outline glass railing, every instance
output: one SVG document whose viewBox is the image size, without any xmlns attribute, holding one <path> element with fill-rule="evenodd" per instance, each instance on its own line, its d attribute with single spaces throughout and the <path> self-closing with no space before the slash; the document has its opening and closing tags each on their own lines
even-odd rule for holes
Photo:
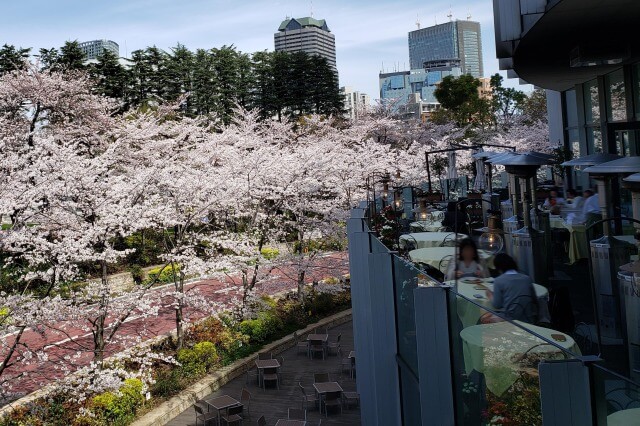
<svg viewBox="0 0 640 426">
<path fill-rule="evenodd" d="M 636 425 L 640 423 L 640 385 L 637 384 L 622 376 L 599 365 L 595 364 L 591 366 L 591 371 L 594 406 L 594 416 L 597 426 L 625 426 Z"/>
<path fill-rule="evenodd" d="M 454 392 L 457 425 L 485 425 L 489 424 L 542 425 L 538 364 L 544 360 L 561 360 L 574 358 L 581 352 L 570 335 L 518 321 L 506 321 L 496 312 L 489 309 L 490 304 L 484 285 L 480 282 L 465 284 L 459 283 L 459 287 L 467 285 L 473 287 L 473 301 L 452 289 L 448 292 Z"/>
<path fill-rule="evenodd" d="M 421 274 L 421 271 L 415 268 L 412 264 L 397 256 L 393 256 L 394 291 L 396 311 L 396 319 L 398 346 L 398 354 L 417 377 L 418 375 L 418 361 L 416 341 L 416 328 L 414 302 L 414 291 L 418 286 Z"/>
</svg>

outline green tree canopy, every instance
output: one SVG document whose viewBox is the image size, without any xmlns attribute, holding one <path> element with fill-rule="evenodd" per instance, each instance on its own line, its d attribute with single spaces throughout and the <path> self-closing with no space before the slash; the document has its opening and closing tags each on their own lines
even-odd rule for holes
<svg viewBox="0 0 640 426">
<path fill-rule="evenodd" d="M 0 49 L 0 76 L 11 71 L 24 68 L 26 59 L 28 59 L 31 49 L 29 48 L 16 47 L 12 45 L 4 44 Z"/>
</svg>

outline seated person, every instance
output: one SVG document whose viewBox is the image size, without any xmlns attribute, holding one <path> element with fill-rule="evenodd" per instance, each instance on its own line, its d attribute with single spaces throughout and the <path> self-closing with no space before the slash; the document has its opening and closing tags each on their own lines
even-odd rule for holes
<svg viewBox="0 0 640 426">
<path fill-rule="evenodd" d="M 552 217 L 560 217 L 561 215 L 561 209 L 559 205 L 553 205 L 549 210 L 551 218 Z"/>
<path fill-rule="evenodd" d="M 549 208 L 558 204 L 564 204 L 565 200 L 563 198 L 559 197 L 557 190 L 553 190 L 551 191 L 550 191 L 549 195 L 543 204 L 543 207 L 548 208 Z"/>
<path fill-rule="evenodd" d="M 463 233 L 467 231 L 466 226 L 466 213 L 458 208 L 456 215 L 457 202 L 450 201 L 447 205 L 447 210 L 442 221 L 442 226 L 454 232 Z"/>
<path fill-rule="evenodd" d="M 537 297 L 530 277 L 517 271 L 517 265 L 513 258 L 504 253 L 500 253 L 495 256 L 494 263 L 495 267 L 500 274 L 494 281 L 494 286 L 493 291 L 487 290 L 487 298 L 491 301 L 493 308 L 502 310 L 504 317 L 510 320 L 517 320 L 529 323 L 533 323 L 537 322 L 538 312 Z M 485 314 L 481 320 L 484 323 L 496 322 L 503 320 L 491 314 Z"/>
<path fill-rule="evenodd" d="M 571 206 L 573 208 L 580 208 L 583 206 L 584 202 L 584 198 L 576 193 L 578 192 L 573 189 L 569 189 L 566 191 L 567 197 L 567 204 Z"/>
<path fill-rule="evenodd" d="M 478 254 L 478 250 L 474 241 L 470 238 L 466 238 L 459 242 L 458 254 L 458 258 L 456 261 L 452 260 L 449 264 L 446 276 L 446 280 L 453 280 L 457 278 L 471 277 L 478 278 L 487 278 L 489 275 L 481 262 Z"/>
<path fill-rule="evenodd" d="M 582 215 L 585 221 L 589 224 L 590 221 L 594 222 L 601 219 L 601 209 L 599 203 L 599 195 L 591 190 L 585 190 L 584 195 L 586 199 L 584 202 L 582 210 Z"/>
</svg>

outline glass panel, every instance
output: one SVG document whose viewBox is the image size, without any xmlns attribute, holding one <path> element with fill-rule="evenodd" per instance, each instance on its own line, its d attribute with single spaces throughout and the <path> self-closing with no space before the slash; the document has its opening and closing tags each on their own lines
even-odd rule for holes
<svg viewBox="0 0 640 426">
<path fill-rule="evenodd" d="M 592 377 L 595 401 L 594 408 L 598 426 L 628 425 L 637 424 L 640 413 L 640 386 L 632 382 L 626 378 L 597 365 L 592 365 Z"/>
<path fill-rule="evenodd" d="M 626 108 L 626 100 L 623 69 L 618 70 L 605 76 L 605 82 L 607 102 L 606 101 L 607 113 L 607 117 L 609 121 L 627 121 Z"/>
<path fill-rule="evenodd" d="M 457 415 L 456 424 L 463 425 L 511 424 L 516 425 L 542 425 L 538 364 L 543 360 L 561 360 L 573 358 L 572 353 L 580 353 L 575 341 L 568 335 L 561 332 L 524 323 L 503 321 L 488 323 L 492 319 L 501 319 L 486 309 L 490 303 L 480 285 L 458 283 L 460 292 L 462 284 L 474 286 L 476 300 L 472 301 L 453 291 L 449 291 L 449 319 L 450 323 L 455 402 Z"/>
<path fill-rule="evenodd" d="M 635 103 L 635 114 L 636 118 L 640 118 L 640 64 L 633 65 L 633 87 Z"/>
<path fill-rule="evenodd" d="M 599 123 L 600 120 L 599 99 L 597 80 L 595 79 L 584 84 L 584 94 L 585 116 L 585 120 L 587 124 Z"/>
<path fill-rule="evenodd" d="M 418 276 L 421 272 L 404 259 L 394 256 L 394 291 L 395 297 L 398 349 L 398 354 L 413 372 L 417 377 L 418 375 L 415 316 L 414 303 L 414 291 L 418 286 Z"/>
<path fill-rule="evenodd" d="M 589 154 L 599 153 L 603 153 L 603 147 L 602 134 L 599 127 L 592 127 L 586 129 L 587 137 L 587 142 L 588 150 Z"/>
<path fill-rule="evenodd" d="M 578 126 L 578 114 L 577 105 L 576 94 L 575 90 L 569 90 L 565 92 L 565 95 L 566 121 L 567 119 L 566 127 L 573 127 Z"/>
<path fill-rule="evenodd" d="M 402 408 L 403 424 L 408 425 L 417 425 L 421 424 L 421 414 L 420 393 L 418 383 L 411 373 L 401 366 L 400 369 L 400 378 L 401 394 Z"/>
<path fill-rule="evenodd" d="M 630 149 L 629 140 L 630 134 L 629 136 L 630 131 L 620 131 L 616 133 L 616 144 L 617 154 L 623 156 L 631 156 Z"/>
</svg>

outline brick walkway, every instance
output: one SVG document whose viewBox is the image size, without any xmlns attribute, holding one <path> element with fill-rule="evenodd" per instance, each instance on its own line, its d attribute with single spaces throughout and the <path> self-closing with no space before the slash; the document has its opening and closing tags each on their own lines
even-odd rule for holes
<svg viewBox="0 0 640 426">
<path fill-rule="evenodd" d="M 246 416 L 242 426 L 252 426 L 257 424 L 257 420 L 262 414 L 266 417 L 267 425 L 272 426 L 280 419 L 287 419 L 287 408 L 301 408 L 301 393 L 298 387 L 298 381 L 302 384 L 308 392 L 313 392 L 313 373 L 330 373 L 330 380 L 339 382 L 344 391 L 356 391 L 355 380 L 350 378 L 348 372 L 341 374 L 340 367 L 341 356 L 330 355 L 326 360 L 318 359 L 309 359 L 306 354 L 298 353 L 295 347 L 275 356 L 284 356 L 284 363 L 281 369 L 282 379 L 279 390 L 269 387 L 265 390 L 258 387 L 253 379 L 248 385 L 244 376 L 238 378 L 230 382 L 218 391 L 204 398 L 208 399 L 216 396 L 229 395 L 239 400 L 242 388 L 246 387 L 252 395 L 250 406 L 250 416 Z M 322 417 L 322 425 L 360 426 L 360 417 L 359 408 L 353 407 L 349 408 L 345 407 L 341 415 L 339 410 L 329 411 L 328 419 L 309 405 L 307 412 L 307 426 L 315 426 Z M 334 341 L 339 333 L 341 334 L 342 348 L 342 357 L 346 357 L 353 348 L 353 340 L 352 323 L 350 322 L 329 330 L 329 340 Z M 195 410 L 190 408 L 169 422 L 168 426 L 195 426 Z M 217 424 L 213 421 L 211 425 Z"/>
</svg>

